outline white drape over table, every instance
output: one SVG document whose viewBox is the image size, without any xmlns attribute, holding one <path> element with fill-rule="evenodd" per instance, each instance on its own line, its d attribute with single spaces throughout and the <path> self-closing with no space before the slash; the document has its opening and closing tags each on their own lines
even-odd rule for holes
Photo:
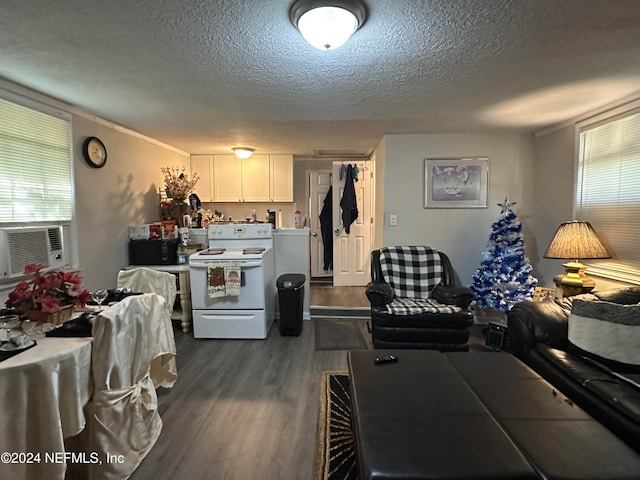
<svg viewBox="0 0 640 480">
<path fill-rule="evenodd" d="M 0 479 L 64 480 L 66 468 L 66 459 L 60 457 L 64 452 L 64 439 L 78 434 L 85 427 L 84 405 L 88 402 L 93 390 L 91 383 L 91 338 L 66 338 L 45 337 L 37 339 L 38 345 L 0 363 L 0 452 L 13 452 L 17 454 L 24 454 L 19 463 L 0 462 Z M 46 454 L 59 456 L 45 458 Z"/>
</svg>

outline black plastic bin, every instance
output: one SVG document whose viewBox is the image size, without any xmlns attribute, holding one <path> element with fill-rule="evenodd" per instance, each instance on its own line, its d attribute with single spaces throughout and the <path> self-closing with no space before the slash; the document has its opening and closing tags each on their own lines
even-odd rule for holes
<svg viewBox="0 0 640 480">
<path fill-rule="evenodd" d="M 302 331 L 304 291 L 304 284 L 306 279 L 305 274 L 291 273 L 281 275 L 277 280 L 279 308 L 279 328 L 281 336 L 299 336 Z"/>
</svg>

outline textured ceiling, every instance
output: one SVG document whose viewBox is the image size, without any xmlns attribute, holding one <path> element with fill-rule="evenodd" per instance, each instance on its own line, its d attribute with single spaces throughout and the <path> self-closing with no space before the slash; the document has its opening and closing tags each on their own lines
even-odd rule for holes
<svg viewBox="0 0 640 480">
<path fill-rule="evenodd" d="M 3 0 L 0 6 L 0 77 L 53 97 L 95 115 L 190 153 L 230 153 L 230 146 L 247 145 L 265 153 L 290 153 L 312 157 L 315 148 L 374 148 L 385 133 L 475 132 L 508 129 L 535 131 L 640 91 L 640 0 L 366 0 L 370 14 L 364 26 L 341 48 L 326 52 L 309 47 L 289 21 L 290 0 Z"/>
</svg>

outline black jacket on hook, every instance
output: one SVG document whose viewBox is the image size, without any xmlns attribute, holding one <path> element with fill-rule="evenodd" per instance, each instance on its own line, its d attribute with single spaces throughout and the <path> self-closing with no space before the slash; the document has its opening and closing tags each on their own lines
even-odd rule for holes
<svg viewBox="0 0 640 480">
<path fill-rule="evenodd" d="M 350 232 L 350 226 L 358 217 L 357 201 L 353 176 L 353 167 L 350 163 L 347 168 L 344 191 L 340 204 L 342 208 L 342 220 L 345 231 L 348 235 Z"/>
<path fill-rule="evenodd" d="M 329 187 L 329 189 L 324 200 L 324 204 L 319 217 L 322 241 L 323 243 L 323 269 L 328 270 L 332 268 L 333 252 L 333 243 L 332 232 L 333 228 L 332 221 L 333 216 L 332 207 L 332 187 Z"/>
</svg>

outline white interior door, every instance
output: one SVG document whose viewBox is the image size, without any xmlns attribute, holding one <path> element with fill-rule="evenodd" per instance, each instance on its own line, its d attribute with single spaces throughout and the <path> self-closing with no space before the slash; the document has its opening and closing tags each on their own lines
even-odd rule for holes
<svg viewBox="0 0 640 480">
<path fill-rule="evenodd" d="M 322 240 L 321 229 L 319 218 L 320 213 L 324 205 L 324 201 L 331 185 L 331 170 L 323 171 L 309 171 L 309 205 L 310 233 L 311 277 L 330 277 L 332 274 L 332 269 L 324 270 L 324 245 Z"/>
<path fill-rule="evenodd" d="M 357 202 L 358 217 L 350 226 L 350 234 L 346 233 L 342 220 L 342 210 L 340 203 L 344 193 L 345 178 L 340 178 L 340 170 L 349 162 L 333 162 L 333 176 L 332 180 L 333 188 L 333 207 L 334 217 L 333 221 L 334 233 L 333 260 L 333 286 L 365 286 L 370 280 L 371 228 L 371 174 L 369 161 L 359 161 L 350 163 L 358 166 L 358 181 L 354 183 Z"/>
</svg>

